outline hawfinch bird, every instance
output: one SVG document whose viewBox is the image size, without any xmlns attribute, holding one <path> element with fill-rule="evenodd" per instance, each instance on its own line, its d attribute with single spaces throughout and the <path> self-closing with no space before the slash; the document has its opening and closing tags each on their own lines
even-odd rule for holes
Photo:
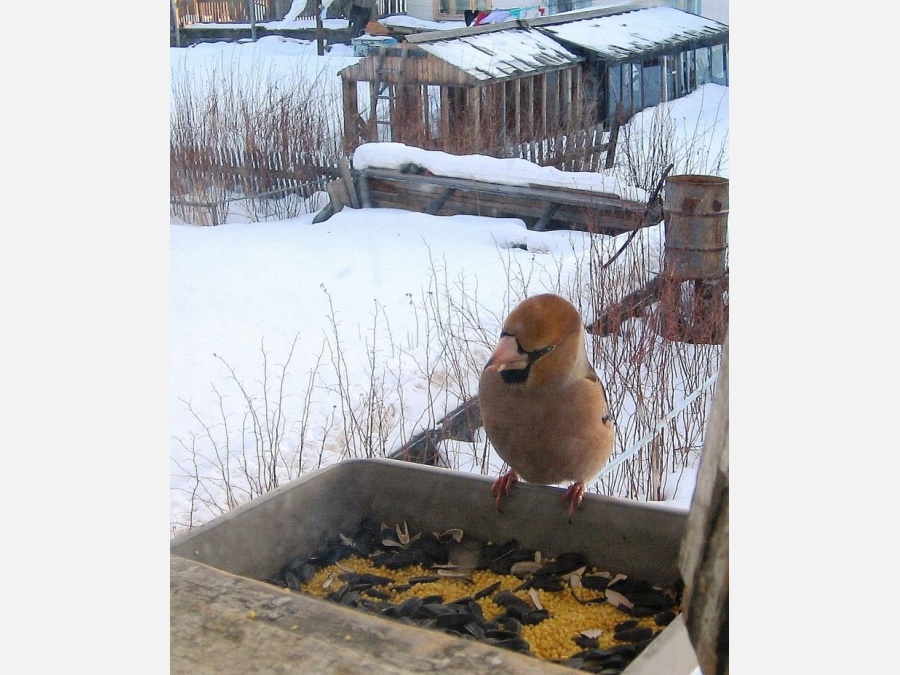
<svg viewBox="0 0 900 675">
<path fill-rule="evenodd" d="M 489 441 L 511 470 L 497 479 L 492 487 L 498 509 L 519 476 L 528 482 L 551 484 L 574 481 L 563 496 L 570 521 L 583 496 L 585 483 L 595 476 L 607 461 L 613 449 L 615 433 L 604 388 L 587 357 L 583 325 L 577 309 L 565 299 L 553 294 L 544 294 L 527 298 L 510 313 L 503 326 L 499 341 L 480 377 L 478 398 L 484 425 Z"/>
</svg>

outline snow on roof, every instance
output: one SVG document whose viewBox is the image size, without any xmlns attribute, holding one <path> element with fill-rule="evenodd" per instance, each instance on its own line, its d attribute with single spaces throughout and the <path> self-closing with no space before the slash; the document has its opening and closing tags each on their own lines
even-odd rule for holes
<svg viewBox="0 0 900 675">
<path fill-rule="evenodd" d="M 417 43 L 420 48 L 468 73 L 479 80 L 520 76 L 553 67 L 582 62 L 582 58 L 572 53 L 546 35 L 530 29 L 512 29 L 448 39 L 436 37 L 434 41 Z"/>
<path fill-rule="evenodd" d="M 545 25 L 540 28 L 569 43 L 578 45 L 612 59 L 620 59 L 662 47 L 669 43 L 713 36 L 728 31 L 728 26 L 719 22 L 669 7 L 655 7 L 595 18 L 552 25 Z"/>
</svg>

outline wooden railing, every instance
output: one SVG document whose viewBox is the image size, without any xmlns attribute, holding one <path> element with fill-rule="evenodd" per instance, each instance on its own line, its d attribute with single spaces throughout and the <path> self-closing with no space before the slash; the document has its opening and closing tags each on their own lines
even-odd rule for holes
<svg viewBox="0 0 900 675">
<path fill-rule="evenodd" d="M 197 23 L 250 23 L 251 14 L 250 7 L 252 3 L 255 22 L 281 21 L 291 8 L 292 0 L 170 0 L 171 4 L 172 26 L 181 28 Z M 406 13 L 406 0 L 378 0 L 377 5 L 380 17 Z M 311 20 L 315 18 L 315 2 L 310 0 L 298 18 Z M 346 6 L 346 12 L 349 12 L 350 0 L 335 0 L 334 9 L 339 12 L 342 4 Z"/>
<path fill-rule="evenodd" d="M 196 23 L 249 23 L 251 19 L 251 5 L 253 10 L 254 20 L 258 22 L 276 20 L 284 17 L 275 15 L 285 3 L 285 0 L 172 0 L 173 14 L 173 19 L 180 28 Z"/>
</svg>

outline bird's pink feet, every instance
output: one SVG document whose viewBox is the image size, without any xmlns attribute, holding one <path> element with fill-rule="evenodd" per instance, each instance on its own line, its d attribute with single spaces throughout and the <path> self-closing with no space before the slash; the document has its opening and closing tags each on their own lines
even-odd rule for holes
<svg viewBox="0 0 900 675">
<path fill-rule="evenodd" d="M 579 481 L 571 485 L 564 494 L 562 500 L 564 505 L 568 504 L 568 512 L 569 520 L 571 520 L 574 514 L 575 510 L 582 501 L 584 492 L 585 491 L 583 482 Z"/>
<path fill-rule="evenodd" d="M 495 503 L 498 510 L 502 511 L 501 507 L 501 503 L 504 496 L 509 496 L 512 485 L 519 481 L 519 475 L 514 471 L 510 471 L 500 476 L 492 485 L 491 491 L 496 497 Z"/>
</svg>

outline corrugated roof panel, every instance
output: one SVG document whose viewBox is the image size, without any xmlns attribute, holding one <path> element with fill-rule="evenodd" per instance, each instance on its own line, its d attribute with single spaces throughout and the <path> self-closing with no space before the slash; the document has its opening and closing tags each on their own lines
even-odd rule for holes
<svg viewBox="0 0 900 675">
<path fill-rule="evenodd" d="M 581 58 L 572 53 L 548 36 L 534 30 L 524 29 L 512 29 L 445 40 L 436 39 L 432 42 L 424 42 L 417 44 L 420 48 L 481 80 L 510 77 L 519 74 L 524 75 L 553 66 L 561 66 L 581 62 Z"/>
<path fill-rule="evenodd" d="M 668 7 L 655 7 L 601 17 L 552 25 L 542 26 L 542 29 L 565 41 L 585 48 L 612 59 L 622 59 L 638 53 L 662 47 L 670 43 L 720 34 L 728 31 L 728 26 L 716 21 Z"/>
</svg>

